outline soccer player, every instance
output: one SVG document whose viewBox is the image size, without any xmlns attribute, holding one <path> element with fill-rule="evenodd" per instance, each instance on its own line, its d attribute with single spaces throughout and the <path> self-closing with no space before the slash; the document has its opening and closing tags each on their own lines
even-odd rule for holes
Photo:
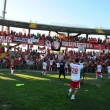
<svg viewBox="0 0 110 110">
<path fill-rule="evenodd" d="M 10 67 L 11 74 L 14 74 L 14 67 L 12 63 L 11 62 Z"/>
<path fill-rule="evenodd" d="M 42 64 L 43 72 L 42 70 L 42 75 L 46 75 L 47 65 L 45 58 Z"/>
<path fill-rule="evenodd" d="M 59 72 L 60 65 L 59 62 L 56 63 L 57 69 L 58 74 Z"/>
<path fill-rule="evenodd" d="M 49 71 L 51 71 L 52 72 L 54 59 L 52 57 L 49 61 Z"/>
<path fill-rule="evenodd" d="M 71 97 L 71 100 L 74 100 L 75 98 L 75 96 L 77 92 L 80 87 L 80 72 L 82 67 L 79 65 L 79 59 L 76 58 L 74 63 L 70 63 L 71 71 L 71 75 L 70 88 L 68 94 L 69 97 L 71 93 L 74 88 L 74 92 Z"/>
<path fill-rule="evenodd" d="M 68 75 L 68 62 L 66 60 L 65 67 L 65 71 Z"/>
<path fill-rule="evenodd" d="M 96 74 L 96 78 L 97 80 L 99 75 L 100 77 L 103 81 L 102 70 L 102 65 L 99 63 L 97 66 Z"/>
<path fill-rule="evenodd" d="M 107 65 L 108 73 L 108 79 L 110 79 L 110 62 L 108 66 Z"/>
<path fill-rule="evenodd" d="M 11 59 L 10 68 L 11 74 L 14 74 L 14 58 Z"/>
</svg>

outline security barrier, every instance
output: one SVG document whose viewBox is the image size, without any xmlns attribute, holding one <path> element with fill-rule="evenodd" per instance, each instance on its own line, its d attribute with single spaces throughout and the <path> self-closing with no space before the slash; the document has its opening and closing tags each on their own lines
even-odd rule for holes
<svg viewBox="0 0 110 110">
<path fill-rule="evenodd" d="M 40 64 L 26 65 L 28 64 L 18 64 L 20 65 L 17 64 L 15 65 L 14 66 L 14 70 L 17 71 L 42 71 L 42 65 Z M 90 67 L 84 67 L 84 73 L 96 73 L 96 67 L 88 66 Z M 3 63 L 1 64 L 0 65 L 0 70 L 7 71 L 11 70 L 10 69 L 10 68 L 9 64 Z M 102 73 L 107 74 L 107 68 L 105 67 L 102 68 Z M 53 67 L 53 71 L 57 71 L 57 68 L 55 64 Z M 69 66 L 69 73 L 71 71 Z M 49 67 L 47 67 L 47 70 L 49 70 Z"/>
</svg>

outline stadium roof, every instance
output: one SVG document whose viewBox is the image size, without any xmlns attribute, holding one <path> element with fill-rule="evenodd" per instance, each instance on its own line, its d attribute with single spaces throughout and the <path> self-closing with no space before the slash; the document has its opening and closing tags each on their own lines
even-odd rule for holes
<svg viewBox="0 0 110 110">
<path fill-rule="evenodd" d="M 48 31 L 61 32 L 73 33 L 86 34 L 102 35 L 110 35 L 110 30 L 105 29 L 101 30 L 103 29 L 99 29 L 85 28 L 72 27 L 62 26 L 57 26 L 53 25 L 39 24 L 31 23 L 31 24 L 27 22 L 14 21 L 10 20 L 6 20 L 0 19 L 0 25 L 11 27 L 23 28 L 27 29 L 42 30 Z M 34 26 L 29 26 L 32 24 Z"/>
</svg>

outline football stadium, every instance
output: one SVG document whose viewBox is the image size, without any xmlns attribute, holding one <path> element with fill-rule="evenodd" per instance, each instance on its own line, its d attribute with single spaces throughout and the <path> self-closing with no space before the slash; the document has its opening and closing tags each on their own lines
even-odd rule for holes
<svg viewBox="0 0 110 110">
<path fill-rule="evenodd" d="M 5 15 L 6 13 L 6 2 L 14 3 L 10 0 L 4 0 L 3 17 L 0 16 L 0 26 L 2 27 L 0 31 L 0 110 L 98 110 L 109 110 L 110 96 L 110 60 L 110 29 L 106 28 L 93 28 L 73 26 L 57 24 L 40 23 L 29 21 L 30 22 L 13 19 L 6 19 Z M 9 11 L 7 8 L 7 12 Z M 20 31 L 17 30 L 20 29 Z"/>
</svg>

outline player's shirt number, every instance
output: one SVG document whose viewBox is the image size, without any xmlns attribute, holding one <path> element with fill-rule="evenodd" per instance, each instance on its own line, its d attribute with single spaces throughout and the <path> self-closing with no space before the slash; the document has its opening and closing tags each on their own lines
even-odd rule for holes
<svg viewBox="0 0 110 110">
<path fill-rule="evenodd" d="M 78 68 L 72 68 L 72 74 L 77 74 L 78 72 Z"/>
</svg>

